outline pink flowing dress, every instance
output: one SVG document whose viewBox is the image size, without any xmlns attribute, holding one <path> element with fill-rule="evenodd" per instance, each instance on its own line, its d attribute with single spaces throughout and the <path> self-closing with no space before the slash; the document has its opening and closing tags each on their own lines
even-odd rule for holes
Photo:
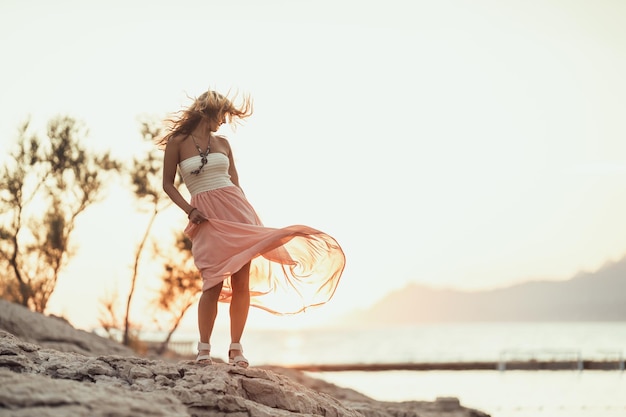
<svg viewBox="0 0 626 417">
<path fill-rule="evenodd" d="M 239 187 L 233 184 L 228 173 L 229 163 L 228 157 L 222 153 L 216 152 L 207 154 L 207 163 L 198 175 L 191 174 L 201 163 L 201 156 L 190 157 L 179 163 L 180 172 L 191 195 L 191 204 L 203 213 L 209 220 L 200 224 L 188 223 L 184 233 L 192 240 L 192 251 L 195 263 L 201 273 L 204 291 L 223 281 L 220 302 L 230 302 L 232 296 L 231 276 L 250 261 L 250 285 L 251 305 L 276 314 L 296 314 L 310 307 L 324 304 L 333 296 L 345 265 L 345 255 L 336 240 L 323 232 L 307 226 L 297 225 L 281 228 L 265 227 Z"/>
</svg>

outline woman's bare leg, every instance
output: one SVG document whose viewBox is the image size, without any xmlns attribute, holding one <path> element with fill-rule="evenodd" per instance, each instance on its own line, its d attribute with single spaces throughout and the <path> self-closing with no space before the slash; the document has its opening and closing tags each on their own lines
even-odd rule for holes
<svg viewBox="0 0 626 417">
<path fill-rule="evenodd" d="M 230 308 L 230 318 L 231 342 L 239 344 L 244 330 L 248 315 L 250 303 L 249 280 L 250 262 L 242 267 L 239 271 L 232 275 L 231 279 L 232 291 L 232 298 Z M 240 350 L 233 350 L 228 353 L 231 358 L 242 354 Z"/>
<path fill-rule="evenodd" d="M 218 310 L 217 304 L 222 287 L 222 281 L 220 283 L 202 293 L 198 306 L 198 324 L 200 336 L 200 342 L 206 343 L 210 343 L 210 340 Z M 200 351 L 199 354 L 208 354 L 208 351 Z"/>
</svg>

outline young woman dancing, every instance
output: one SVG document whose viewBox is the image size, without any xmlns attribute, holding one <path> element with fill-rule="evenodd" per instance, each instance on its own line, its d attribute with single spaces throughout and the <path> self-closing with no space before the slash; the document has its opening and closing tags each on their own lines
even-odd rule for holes
<svg viewBox="0 0 626 417">
<path fill-rule="evenodd" d="M 233 124 L 252 115 L 252 102 L 246 95 L 238 106 L 230 98 L 210 90 L 199 96 L 188 108 L 181 111 L 173 118 L 170 132 L 157 143 L 164 149 L 163 188 L 173 202 L 185 212 L 189 220 L 184 232 L 192 240 L 192 254 L 203 279 L 202 292 L 198 306 L 198 320 L 199 336 L 197 363 L 211 364 L 210 341 L 218 309 L 217 302 L 230 302 L 230 324 L 231 342 L 228 352 L 229 363 L 245 368 L 250 364 L 244 356 L 241 340 L 251 305 L 275 314 L 296 314 L 310 307 L 326 303 L 334 293 L 345 265 L 345 257 L 340 245 L 330 236 L 309 226 L 297 225 L 281 228 L 270 228 L 264 226 L 241 189 L 232 149 L 227 138 L 215 133 L 225 121 Z M 188 202 L 175 185 L 175 179 L 178 169 L 191 196 Z"/>
</svg>

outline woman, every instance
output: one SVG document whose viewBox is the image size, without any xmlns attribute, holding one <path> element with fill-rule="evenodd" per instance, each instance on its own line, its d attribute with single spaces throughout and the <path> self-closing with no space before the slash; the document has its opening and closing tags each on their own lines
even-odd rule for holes
<svg viewBox="0 0 626 417">
<path fill-rule="evenodd" d="M 238 107 L 228 98 L 210 89 L 198 97 L 189 108 L 182 111 L 172 121 L 171 131 L 158 144 L 165 149 L 163 173 L 163 188 L 173 202 L 185 212 L 189 220 L 184 232 L 192 240 L 192 255 L 204 281 L 198 307 L 198 323 L 200 338 L 196 362 L 210 364 L 210 340 L 217 312 L 217 301 L 230 302 L 230 322 L 231 342 L 228 353 L 229 363 L 246 368 L 249 363 L 243 355 L 241 341 L 250 305 L 261 308 L 275 314 L 294 314 L 304 311 L 307 307 L 324 304 L 333 296 L 345 264 L 345 257 L 340 247 L 333 238 L 315 229 L 300 225 L 278 229 L 264 227 L 241 189 L 231 146 L 226 138 L 215 133 L 225 121 L 233 124 L 252 115 L 252 102 L 247 96 Z M 183 180 L 191 195 L 191 201 L 187 201 L 174 185 L 177 169 L 182 174 Z"/>
</svg>

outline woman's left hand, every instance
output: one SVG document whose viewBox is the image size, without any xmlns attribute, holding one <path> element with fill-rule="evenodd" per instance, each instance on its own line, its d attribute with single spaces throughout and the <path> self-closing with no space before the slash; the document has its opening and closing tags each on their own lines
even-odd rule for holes
<svg viewBox="0 0 626 417">
<path fill-rule="evenodd" d="M 201 212 L 196 208 L 195 208 L 190 212 L 189 216 L 189 220 L 195 224 L 199 224 L 205 221 L 207 221 L 207 217 Z"/>
</svg>

